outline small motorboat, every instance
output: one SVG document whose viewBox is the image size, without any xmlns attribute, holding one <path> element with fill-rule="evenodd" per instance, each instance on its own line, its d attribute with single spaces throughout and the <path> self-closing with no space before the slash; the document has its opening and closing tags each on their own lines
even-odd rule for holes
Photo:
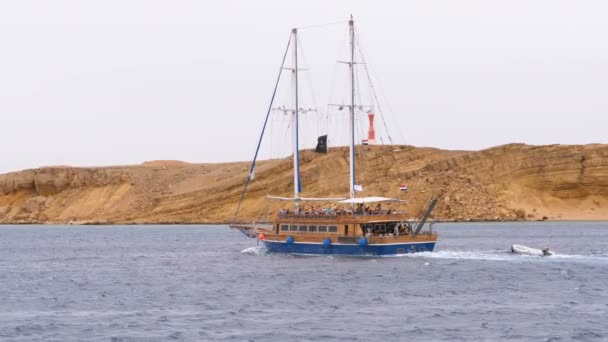
<svg viewBox="0 0 608 342">
<path fill-rule="evenodd" d="M 521 245 L 514 244 L 511 248 L 511 251 L 516 254 L 535 256 L 549 256 L 554 254 L 549 250 L 549 248 L 538 249 L 525 246 Z"/>
</svg>

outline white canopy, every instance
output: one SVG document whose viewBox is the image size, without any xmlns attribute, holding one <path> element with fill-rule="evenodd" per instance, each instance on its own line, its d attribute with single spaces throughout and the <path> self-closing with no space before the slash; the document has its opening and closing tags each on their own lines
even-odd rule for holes
<svg viewBox="0 0 608 342">
<path fill-rule="evenodd" d="M 337 202 L 345 200 L 345 198 L 344 197 L 340 198 L 311 198 L 301 197 L 303 198 L 298 198 L 298 200 L 303 201 L 332 201 Z M 266 196 L 266 198 L 271 199 L 285 201 L 294 201 L 294 197 L 288 197 L 270 196 Z"/>
<path fill-rule="evenodd" d="M 308 198 L 304 197 L 297 199 L 300 201 L 328 201 L 341 203 L 348 204 L 353 204 L 379 202 L 406 202 L 396 198 L 391 198 L 374 196 L 372 197 L 365 197 L 348 199 L 344 198 Z M 294 201 L 293 197 L 267 196 L 265 198 L 283 201 Z"/>
<path fill-rule="evenodd" d="M 355 198 L 339 201 L 339 203 L 343 203 L 348 204 L 354 203 L 358 204 L 361 203 L 382 202 L 402 202 L 402 200 L 394 198 L 380 197 L 363 197 L 359 198 Z"/>
</svg>

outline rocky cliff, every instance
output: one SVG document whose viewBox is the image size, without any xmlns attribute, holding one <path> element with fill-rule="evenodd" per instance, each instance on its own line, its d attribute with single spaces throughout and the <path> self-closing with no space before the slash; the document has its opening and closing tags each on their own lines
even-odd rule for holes
<svg viewBox="0 0 608 342">
<path fill-rule="evenodd" d="M 608 145 L 566 145 L 532 146 L 521 144 L 512 144 L 479 151 L 453 151 L 405 146 L 357 146 L 358 183 L 364 186 L 364 195 L 382 194 L 406 199 L 406 210 L 416 214 L 431 196 L 440 196 L 440 203 L 434 216 L 451 220 L 569 219 L 608 219 Z M 49 167 L 0 175 L 0 223 L 171 223 L 222 222 L 232 219 L 250 166 L 245 162 L 217 164 L 191 164 L 174 161 L 157 161 L 134 166 L 93 168 Z M 265 194 L 289 196 L 293 188 L 290 159 L 262 161 L 256 169 L 256 179 L 250 185 L 238 218 L 266 218 L 286 203 L 265 200 Z M 303 151 L 301 170 L 305 196 L 344 196 L 348 191 L 348 153 L 346 148 L 333 148 L 325 156 L 309 151 Z M 407 184 L 408 192 L 399 192 L 399 184 Z"/>
</svg>

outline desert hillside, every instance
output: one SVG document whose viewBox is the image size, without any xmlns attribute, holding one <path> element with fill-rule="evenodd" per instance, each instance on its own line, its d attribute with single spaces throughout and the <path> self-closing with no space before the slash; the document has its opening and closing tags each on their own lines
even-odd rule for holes
<svg viewBox="0 0 608 342">
<path fill-rule="evenodd" d="M 431 196 L 438 196 L 441 202 L 433 216 L 448 220 L 504 220 L 521 219 L 536 220 L 545 217 L 552 220 L 608 219 L 608 145 L 564 145 L 532 146 L 521 144 L 512 144 L 479 151 L 453 151 L 407 146 L 357 146 L 358 183 L 364 186 L 364 195 L 385 195 L 406 199 L 405 209 L 415 214 Z M 86 168 L 68 167 L 47 167 L 0 175 L 0 223 L 173 223 L 226 222 L 232 219 L 247 176 L 249 163 L 193 164 L 175 161 L 155 161 L 131 166 Z M 266 194 L 290 196 L 293 187 L 290 158 L 260 162 L 256 170 L 256 179 L 250 185 L 237 219 L 269 217 L 279 208 L 288 204 L 265 199 Z M 348 191 L 348 153 L 346 148 L 332 148 L 326 156 L 304 150 L 301 167 L 304 196 L 344 196 Z M 399 184 L 407 184 L 408 192 L 399 192 Z"/>
</svg>

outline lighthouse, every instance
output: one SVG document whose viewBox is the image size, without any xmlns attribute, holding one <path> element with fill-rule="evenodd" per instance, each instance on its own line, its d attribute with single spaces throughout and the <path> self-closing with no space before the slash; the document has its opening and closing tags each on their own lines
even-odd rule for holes
<svg viewBox="0 0 608 342">
<path fill-rule="evenodd" d="M 374 119 L 375 115 L 373 112 L 369 111 L 368 114 L 369 123 L 368 134 L 368 138 L 367 140 L 368 144 L 375 144 L 375 138 Z"/>
</svg>

